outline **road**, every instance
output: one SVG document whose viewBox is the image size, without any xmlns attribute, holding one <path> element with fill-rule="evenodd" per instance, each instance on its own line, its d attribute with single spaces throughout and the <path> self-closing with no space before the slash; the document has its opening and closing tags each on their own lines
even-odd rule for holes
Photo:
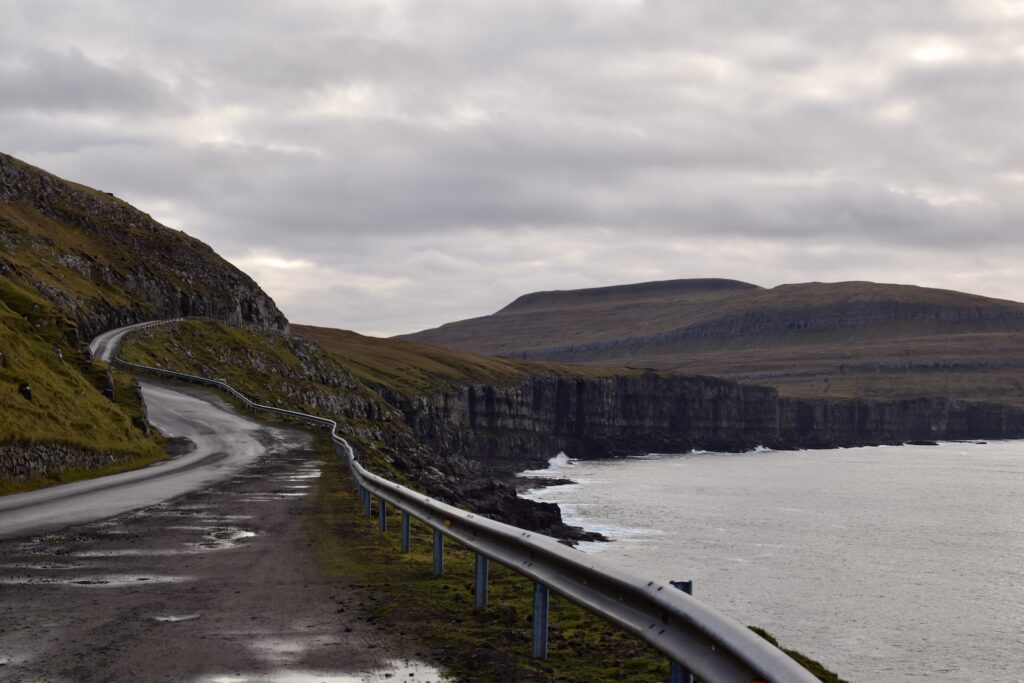
<svg viewBox="0 0 1024 683">
<path fill-rule="evenodd" d="M 313 497 L 319 478 L 319 460 L 309 431 L 259 423 L 239 413 L 214 392 L 190 386 L 143 380 L 143 393 L 152 423 L 165 434 L 194 442 L 194 451 L 141 470 L 0 498 L 0 562 L 0 681 L 330 681 L 437 680 L 440 676 L 431 666 L 403 658 L 404 645 L 378 622 L 370 595 L 324 576 L 314 552 Z M 98 353 L 109 353 L 116 330 L 97 339 Z"/>
<path fill-rule="evenodd" d="M 90 342 L 89 349 L 93 358 L 110 362 L 112 358 L 113 353 L 125 335 L 132 330 L 151 324 L 149 323 L 140 323 L 110 330 L 98 335 Z"/>
<path fill-rule="evenodd" d="M 155 504 L 228 478 L 238 473 L 263 453 L 267 438 L 265 426 L 232 411 L 217 408 L 201 394 L 188 393 L 170 384 L 141 380 L 143 396 L 148 408 L 151 424 L 167 437 L 183 437 L 196 446 L 192 452 L 139 470 L 23 493 L 0 497 L 0 539 L 9 538 L 104 518 L 149 505 Z"/>
</svg>

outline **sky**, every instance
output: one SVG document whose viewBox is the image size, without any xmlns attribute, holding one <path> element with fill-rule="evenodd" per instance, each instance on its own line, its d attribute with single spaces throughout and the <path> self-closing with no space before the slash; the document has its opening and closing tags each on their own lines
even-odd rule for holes
<svg viewBox="0 0 1024 683">
<path fill-rule="evenodd" d="M 1024 301 L 1024 0 L 620 0 L 122 1 L 0 0 L 0 150 L 67 178 L 118 195 L 167 225 L 196 236 L 259 281 L 292 321 L 389 336 L 493 312 L 523 293 L 690 277 L 725 277 L 771 286 L 791 282 L 861 280 L 919 284 Z"/>
</svg>

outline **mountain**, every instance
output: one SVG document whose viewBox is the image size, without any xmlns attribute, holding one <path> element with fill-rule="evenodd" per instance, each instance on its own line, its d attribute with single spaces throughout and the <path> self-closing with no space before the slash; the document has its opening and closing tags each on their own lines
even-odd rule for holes
<svg viewBox="0 0 1024 683">
<path fill-rule="evenodd" d="M 399 338 L 485 354 L 551 361 L 659 369 L 718 376 L 744 382 L 771 385 L 787 396 L 895 398 L 938 396 L 1024 405 L 1024 304 L 960 292 L 903 285 L 856 282 L 791 284 L 768 289 L 733 280 L 675 280 L 580 290 L 541 292 L 525 295 L 494 314 L 452 323 Z"/>
<path fill-rule="evenodd" d="M 41 482 L 48 477 L 55 480 L 144 464 L 162 456 L 157 438 L 149 434 L 141 399 L 129 376 L 111 372 L 89 358 L 85 343 L 100 331 L 143 320 L 195 315 L 202 315 L 282 333 L 289 325 L 272 300 L 248 277 L 198 240 L 163 226 L 144 213 L 106 193 L 67 181 L 0 153 L 0 493 Z"/>
</svg>

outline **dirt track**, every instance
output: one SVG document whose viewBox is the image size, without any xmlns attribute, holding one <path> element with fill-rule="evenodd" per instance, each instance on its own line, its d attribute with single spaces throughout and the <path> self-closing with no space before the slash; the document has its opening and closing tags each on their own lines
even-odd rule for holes
<svg viewBox="0 0 1024 683">
<path fill-rule="evenodd" d="M 0 681 L 265 681 L 438 680 L 435 669 L 403 660 L 403 645 L 368 623 L 357 590 L 325 580 L 312 551 L 306 519 L 318 477 L 317 456 L 310 448 L 311 436 L 301 430 L 268 427 L 260 436 L 268 451 L 243 471 L 223 483 L 151 507 L 55 533 L 0 542 Z"/>
</svg>

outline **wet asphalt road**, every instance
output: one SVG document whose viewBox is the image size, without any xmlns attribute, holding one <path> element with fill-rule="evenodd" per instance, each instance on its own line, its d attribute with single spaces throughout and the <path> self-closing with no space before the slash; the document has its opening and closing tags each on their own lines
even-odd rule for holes
<svg viewBox="0 0 1024 683">
<path fill-rule="evenodd" d="M 283 681 L 438 680 L 433 668 L 404 660 L 402 644 L 373 620 L 372 606 L 353 588 L 324 577 L 313 553 L 308 517 L 319 474 L 318 455 L 310 449 L 312 435 L 302 430 L 263 425 L 239 414 L 217 396 L 200 389 L 146 382 L 144 390 L 152 421 L 166 433 L 195 441 L 197 451 L 144 470 L 0 499 L 0 525 L 8 539 L 0 542 L 0 681 Z"/>
<path fill-rule="evenodd" d="M 139 470 L 18 494 L 0 497 L 0 540 L 108 517 L 123 512 L 154 504 L 233 476 L 250 464 L 264 451 L 263 441 L 267 440 L 267 429 L 261 424 L 232 411 L 215 409 L 207 399 L 208 394 L 189 393 L 172 384 L 141 380 L 143 393 L 149 412 L 150 422 L 166 436 L 186 438 L 197 447 L 190 453 Z"/>
</svg>

